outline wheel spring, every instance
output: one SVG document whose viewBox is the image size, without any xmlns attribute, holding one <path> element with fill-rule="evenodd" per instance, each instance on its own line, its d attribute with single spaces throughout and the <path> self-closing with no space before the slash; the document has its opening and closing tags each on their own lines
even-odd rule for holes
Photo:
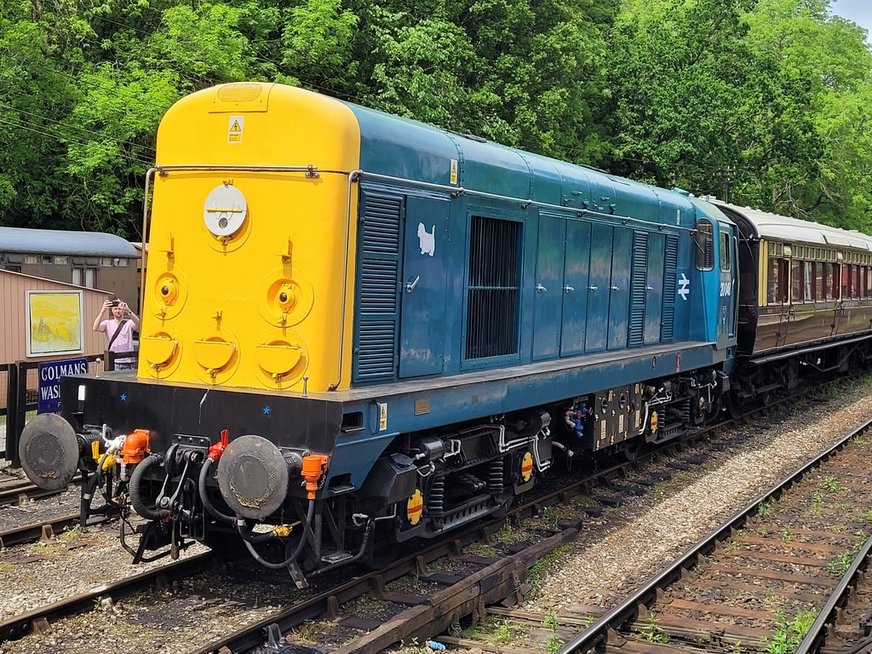
<svg viewBox="0 0 872 654">
<path fill-rule="evenodd" d="M 428 512 L 430 516 L 434 518 L 444 516 L 445 484 L 445 477 L 441 476 L 433 480 L 428 501 Z"/>
<path fill-rule="evenodd" d="M 501 458 L 491 462 L 488 473 L 488 489 L 491 494 L 496 494 L 501 493 L 504 487 L 504 474 L 505 460 Z"/>
</svg>

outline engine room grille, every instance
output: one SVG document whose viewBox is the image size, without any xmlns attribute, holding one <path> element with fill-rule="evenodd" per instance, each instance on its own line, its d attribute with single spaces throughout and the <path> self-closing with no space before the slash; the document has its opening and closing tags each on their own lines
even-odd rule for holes
<svg viewBox="0 0 872 654">
<path fill-rule="evenodd" d="M 360 232 L 360 262 L 358 292 L 358 325 L 353 376 L 354 381 L 375 381 L 395 378 L 397 373 L 397 331 L 399 307 L 399 270 L 403 201 L 401 197 L 376 194 L 368 192 L 362 195 L 362 206 Z"/>
<path fill-rule="evenodd" d="M 632 261 L 629 336 L 629 347 L 642 346 L 644 341 L 645 312 L 647 296 L 647 270 L 648 248 L 648 234 L 644 232 L 634 231 L 633 236 L 633 248 Z"/>
<path fill-rule="evenodd" d="M 672 342 L 674 335 L 674 322 L 677 279 L 678 247 L 678 237 L 669 234 L 666 238 L 664 265 L 664 300 L 661 323 L 661 342 Z"/>
<path fill-rule="evenodd" d="M 471 225 L 465 357 L 469 360 L 517 353 L 518 349 L 518 313 L 520 266 L 520 238 L 521 226 L 518 222 L 473 216 Z"/>
</svg>

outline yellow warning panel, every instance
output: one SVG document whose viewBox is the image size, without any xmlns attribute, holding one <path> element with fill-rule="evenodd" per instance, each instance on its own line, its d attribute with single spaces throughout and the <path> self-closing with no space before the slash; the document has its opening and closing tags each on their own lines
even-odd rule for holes
<svg viewBox="0 0 872 654">
<path fill-rule="evenodd" d="M 244 116 L 238 115 L 230 115 L 228 123 L 228 143 L 240 143 L 242 140 L 244 121 Z"/>
</svg>

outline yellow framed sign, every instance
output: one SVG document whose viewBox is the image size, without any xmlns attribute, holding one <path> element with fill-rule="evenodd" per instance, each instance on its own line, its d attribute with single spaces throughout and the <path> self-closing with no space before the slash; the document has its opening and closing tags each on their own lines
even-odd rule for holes
<svg viewBox="0 0 872 654">
<path fill-rule="evenodd" d="M 27 333 L 26 344 L 28 357 L 34 357 L 80 353 L 84 351 L 83 294 L 81 290 L 71 291 L 27 291 Z"/>
</svg>

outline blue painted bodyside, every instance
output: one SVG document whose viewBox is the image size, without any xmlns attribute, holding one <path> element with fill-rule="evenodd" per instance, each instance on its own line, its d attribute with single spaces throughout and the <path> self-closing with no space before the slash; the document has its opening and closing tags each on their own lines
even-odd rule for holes
<svg viewBox="0 0 872 654">
<path fill-rule="evenodd" d="M 543 406 L 565 397 L 581 396 L 635 380 L 654 379 L 726 362 L 727 351 L 715 352 L 710 344 L 677 343 L 670 346 L 631 350 L 616 354 L 611 352 L 522 366 L 475 372 L 460 376 L 450 383 L 443 379 L 424 379 L 409 383 L 393 383 L 312 396 L 342 403 L 345 415 L 360 412 L 362 428 L 340 434 L 336 447 L 348 467 L 332 465 L 330 470 L 351 473 L 353 485 L 359 487 L 377 456 L 396 434 L 419 432 L 533 406 Z M 386 418 L 383 424 L 379 421 L 383 411 Z"/>
<path fill-rule="evenodd" d="M 693 234 L 698 219 L 707 215 L 718 230 L 733 225 L 716 208 L 680 193 L 652 187 L 594 170 L 466 137 L 349 104 L 359 121 L 361 136 L 361 206 L 358 252 L 354 376 L 344 412 L 363 412 L 365 428 L 349 438 L 387 443 L 371 417 L 379 403 L 389 405 L 389 434 L 428 429 L 674 374 L 679 371 L 710 367 L 729 368 L 736 336 L 721 328 L 723 272 L 697 270 Z M 478 218 L 512 222 L 519 231 L 515 350 L 485 359 L 467 357 L 471 225 Z M 380 236 L 392 224 L 393 241 L 369 249 L 367 228 Z M 396 303 L 387 307 L 372 298 L 396 293 Z M 424 399 L 413 391 L 420 384 L 433 386 Z M 559 370 L 536 370 L 559 361 Z M 652 352 L 668 350 L 667 361 Z M 501 376 L 511 369 L 513 381 Z"/>
</svg>

